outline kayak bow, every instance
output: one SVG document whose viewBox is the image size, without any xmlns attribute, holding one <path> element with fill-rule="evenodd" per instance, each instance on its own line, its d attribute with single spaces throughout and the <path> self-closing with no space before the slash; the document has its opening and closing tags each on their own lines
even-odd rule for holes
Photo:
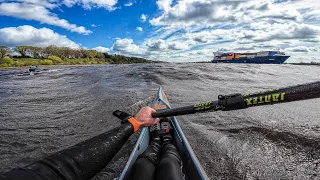
<svg viewBox="0 0 320 180">
<path fill-rule="evenodd" d="M 206 174 L 196 156 L 186 138 L 180 126 L 175 117 L 169 117 L 173 128 L 174 129 L 173 134 L 173 139 L 174 143 L 178 150 L 183 162 L 183 171 L 186 180 L 207 180 L 208 178 Z M 130 179 L 130 172 L 132 167 L 138 156 L 144 152 L 147 149 L 150 139 L 149 127 L 142 128 L 142 130 L 138 140 L 132 152 L 124 169 L 121 174 L 119 179 L 122 180 L 126 179 Z M 159 87 L 157 95 L 153 102 L 152 107 L 156 110 L 164 110 L 171 109 L 170 105 L 165 93 L 161 87 Z"/>
</svg>

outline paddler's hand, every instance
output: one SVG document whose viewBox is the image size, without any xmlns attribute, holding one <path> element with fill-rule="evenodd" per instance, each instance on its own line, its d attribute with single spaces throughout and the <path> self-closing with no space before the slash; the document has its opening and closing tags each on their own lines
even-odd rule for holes
<svg viewBox="0 0 320 180">
<path fill-rule="evenodd" d="M 159 122 L 161 120 L 158 118 L 153 118 L 151 114 L 154 112 L 155 112 L 157 111 L 152 108 L 148 106 L 147 106 L 145 107 L 144 107 L 136 114 L 134 118 L 143 126 L 150 126 L 154 124 Z"/>
</svg>

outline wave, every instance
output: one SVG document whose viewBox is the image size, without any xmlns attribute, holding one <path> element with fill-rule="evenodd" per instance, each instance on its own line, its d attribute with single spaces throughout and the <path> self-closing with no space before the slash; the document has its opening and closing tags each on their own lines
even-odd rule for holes
<svg viewBox="0 0 320 180">
<path fill-rule="evenodd" d="M 298 145 L 302 147 L 308 147 L 320 150 L 320 139 L 314 138 L 316 139 L 314 139 L 290 132 L 282 131 L 278 131 L 275 129 L 269 129 L 265 127 L 256 127 L 252 126 L 254 127 L 237 128 L 231 129 L 223 129 L 219 131 L 222 131 L 227 132 L 232 134 L 253 133 L 258 133 L 262 135 L 267 139 L 275 143 L 277 143 L 287 147 L 288 148 L 294 148 Z"/>
</svg>

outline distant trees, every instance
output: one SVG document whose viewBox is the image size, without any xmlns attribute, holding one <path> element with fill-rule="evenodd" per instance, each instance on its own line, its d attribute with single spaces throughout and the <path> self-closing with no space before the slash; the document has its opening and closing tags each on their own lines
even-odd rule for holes
<svg viewBox="0 0 320 180">
<path fill-rule="evenodd" d="M 95 50 L 78 49 L 74 49 L 67 47 L 59 47 L 52 45 L 47 47 L 41 48 L 43 47 L 25 46 L 18 46 L 14 47 L 14 51 L 18 53 L 23 57 L 32 57 L 38 59 L 42 58 L 46 58 L 49 56 L 56 56 L 62 59 L 67 58 L 71 59 L 82 58 L 105 58 L 104 53 L 99 52 Z"/>
<path fill-rule="evenodd" d="M 20 54 L 21 54 L 22 57 L 26 57 L 27 51 L 27 46 L 16 46 L 15 48 L 14 46 L 14 51 Z"/>
<path fill-rule="evenodd" d="M 17 46 L 13 48 L 13 51 L 21 55 L 22 56 L 13 56 L 10 48 L 5 46 L 0 46 L 0 67 L 17 66 L 24 66 L 40 64 L 44 65 L 57 64 L 95 64 L 99 63 L 116 64 L 146 63 L 154 62 L 141 58 L 133 57 L 129 57 L 121 55 L 111 55 L 107 53 L 102 53 L 95 50 L 79 49 L 74 49 L 67 47 L 59 47 L 52 45 L 46 47 L 24 46 Z M 4 59 L 6 56 L 13 57 L 13 59 L 9 60 L 10 58 Z"/>
<path fill-rule="evenodd" d="M 9 55 L 11 52 L 10 48 L 9 48 L 5 46 L 0 46 L 0 59 L 5 57 Z"/>
</svg>

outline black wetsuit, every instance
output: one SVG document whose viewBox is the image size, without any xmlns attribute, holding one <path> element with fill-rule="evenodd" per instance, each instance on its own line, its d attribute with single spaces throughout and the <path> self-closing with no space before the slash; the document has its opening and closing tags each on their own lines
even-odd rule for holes
<svg viewBox="0 0 320 180">
<path fill-rule="evenodd" d="M 0 176 L 0 180 L 89 180 L 103 169 L 108 164 L 133 133 L 133 127 L 129 122 L 116 128 L 87 140 L 67 149 L 61 151 L 46 158 L 21 168 L 14 169 L 1 175 Z"/>
<path fill-rule="evenodd" d="M 129 123 L 125 123 L 118 127 L 107 132 L 94 137 L 78 144 L 70 148 L 61 151 L 36 162 L 21 168 L 17 168 L 0 175 L 0 180 L 88 180 L 100 172 L 111 160 L 134 132 L 133 126 Z M 162 176 L 165 174 L 181 174 L 180 163 L 176 157 L 172 156 L 172 152 L 176 151 L 174 145 L 169 143 L 168 145 L 163 147 L 163 155 L 157 170 L 157 174 L 159 174 L 159 179 L 168 179 L 175 176 Z M 139 179 L 143 180 L 144 173 L 154 173 L 154 171 L 149 172 L 147 168 L 149 167 L 150 161 L 144 161 L 145 158 L 140 158 L 136 163 L 147 169 L 141 169 L 134 175 Z M 180 176 L 179 176 L 174 180 L 180 180 Z M 169 150 L 165 150 L 166 146 Z"/>
</svg>

